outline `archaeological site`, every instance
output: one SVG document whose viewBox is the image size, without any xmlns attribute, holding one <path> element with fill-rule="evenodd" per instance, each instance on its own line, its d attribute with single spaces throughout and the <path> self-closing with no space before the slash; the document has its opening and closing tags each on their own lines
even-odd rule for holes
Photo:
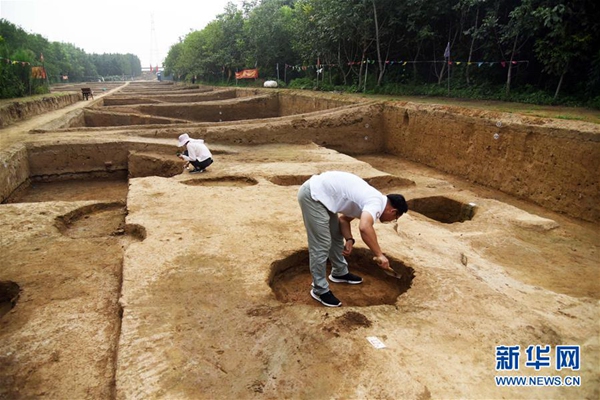
<svg viewBox="0 0 600 400">
<path fill-rule="evenodd" d="M 0 399 L 550 399 L 598 399 L 600 395 L 600 124 L 469 107 L 374 98 L 349 94 L 266 88 L 209 87 L 153 81 L 92 83 L 93 96 L 85 100 L 78 84 L 53 87 L 64 96 L 3 105 L 0 114 Z M 354 224 L 356 247 L 347 259 L 351 272 L 363 276 L 363 285 L 330 284 L 343 306 L 329 309 L 311 298 L 307 238 L 296 194 L 310 176 L 332 170 L 354 172 L 383 193 L 402 193 L 410 210 L 395 223 L 375 223 L 378 240 L 397 276 L 390 276 L 377 266 Z M 191 174 L 176 153 L 179 134 L 205 140 L 215 160 L 205 173 Z M 507 384 L 503 377 L 525 377 L 525 384 Z"/>
</svg>

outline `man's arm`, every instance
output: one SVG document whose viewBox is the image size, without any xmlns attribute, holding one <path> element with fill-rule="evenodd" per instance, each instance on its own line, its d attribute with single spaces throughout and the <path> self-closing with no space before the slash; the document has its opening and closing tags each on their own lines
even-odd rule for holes
<svg viewBox="0 0 600 400">
<path fill-rule="evenodd" d="M 188 161 L 195 161 L 199 159 L 199 156 L 201 152 L 195 144 L 196 143 L 191 142 L 187 145 L 188 155 Z"/>
<path fill-rule="evenodd" d="M 353 238 L 350 223 L 354 218 L 341 214 L 339 218 L 340 231 L 345 239 Z M 350 241 L 346 241 L 344 245 L 344 249 L 342 253 L 345 256 L 349 256 L 353 250 L 354 240 Z"/>
<path fill-rule="evenodd" d="M 355 218 L 349 217 L 343 214 L 339 216 L 340 226 L 340 230 L 345 239 L 349 238 L 353 238 L 352 237 L 351 227 L 350 222 Z"/>
<path fill-rule="evenodd" d="M 378 265 L 383 269 L 392 270 L 389 265 L 389 261 L 385 255 L 382 252 L 378 242 L 376 233 L 374 229 L 374 221 L 372 215 L 368 212 L 364 211 L 361 215 L 359 224 L 359 228 L 361 235 L 361 237 L 364 242 L 371 250 L 375 255 Z"/>
</svg>

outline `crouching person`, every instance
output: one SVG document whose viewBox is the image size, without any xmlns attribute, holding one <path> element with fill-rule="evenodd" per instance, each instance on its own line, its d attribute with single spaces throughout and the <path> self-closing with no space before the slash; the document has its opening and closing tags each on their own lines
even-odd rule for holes
<svg viewBox="0 0 600 400">
<path fill-rule="evenodd" d="M 187 133 L 181 134 L 178 139 L 178 146 L 187 148 L 182 153 L 178 153 L 178 157 L 191 163 L 194 167 L 194 169 L 189 171 L 191 173 L 200 173 L 205 172 L 207 167 L 213 163 L 212 154 L 202 139 L 191 139 Z"/>
</svg>

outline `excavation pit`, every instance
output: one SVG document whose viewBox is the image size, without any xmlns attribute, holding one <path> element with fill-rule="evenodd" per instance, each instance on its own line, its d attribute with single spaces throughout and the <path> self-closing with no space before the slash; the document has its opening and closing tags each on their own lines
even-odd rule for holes
<svg viewBox="0 0 600 400">
<path fill-rule="evenodd" d="M 48 145 L 33 146 L 7 160 L 4 178 L 6 183 L 0 191 L 0 202 L 5 203 L 21 203 L 57 201 L 126 201 L 129 179 L 153 176 L 169 178 L 182 174 L 185 162 L 176 157 L 176 146 L 163 143 L 150 143 L 96 142 L 94 143 L 64 143 Z M 226 154 L 226 151 L 214 150 L 214 154 Z"/>
<path fill-rule="evenodd" d="M 472 220 L 476 212 L 476 205 L 473 203 L 465 203 L 442 196 L 429 197 L 412 199 L 407 201 L 408 207 L 411 212 L 415 212 L 423 215 L 431 219 L 447 224 Z"/>
<path fill-rule="evenodd" d="M 281 186 L 292 186 L 301 185 L 309 179 L 310 179 L 312 175 L 278 175 L 270 178 L 269 181 L 274 184 Z"/>
<path fill-rule="evenodd" d="M 125 224 L 126 208 L 124 203 L 115 202 L 113 203 L 101 203 L 85 206 L 77 209 L 65 215 L 57 217 L 55 225 L 63 235 L 73 238 L 87 238 L 102 237 L 118 235 L 125 233 L 126 229 Z"/>
<path fill-rule="evenodd" d="M 4 203 L 24 203 L 57 201 L 87 201 L 91 200 L 95 201 L 118 200 L 126 201 L 128 187 L 128 182 L 126 176 L 111 178 L 86 178 L 42 181 L 37 179 L 31 180 L 23 184 L 8 197 Z"/>
<path fill-rule="evenodd" d="M 390 175 L 386 175 L 384 176 L 378 176 L 364 179 L 368 184 L 372 186 L 381 191 L 386 192 L 390 189 L 395 188 L 414 186 L 415 182 L 411 180 L 402 178 L 396 176 Z"/>
<path fill-rule="evenodd" d="M 20 293 L 20 289 L 19 285 L 14 282 L 10 281 L 0 281 L 0 318 L 12 310 L 16 304 Z"/>
<path fill-rule="evenodd" d="M 350 256 L 346 258 L 348 262 L 350 271 L 362 277 L 364 283 L 357 285 L 330 282 L 330 289 L 341 302 L 345 306 L 365 307 L 381 305 L 394 305 L 399 297 L 410 289 L 414 275 L 414 270 L 398 260 L 388 257 L 391 266 L 400 278 L 392 277 L 379 268 L 372 259 L 372 253 L 367 249 L 355 248 Z M 315 306 L 322 306 L 310 296 L 312 278 L 309 268 L 309 255 L 307 249 L 296 252 L 281 260 L 272 263 L 269 284 L 277 300 L 283 303 L 291 303 Z M 327 266 L 327 275 L 331 272 L 330 265 Z"/>
</svg>

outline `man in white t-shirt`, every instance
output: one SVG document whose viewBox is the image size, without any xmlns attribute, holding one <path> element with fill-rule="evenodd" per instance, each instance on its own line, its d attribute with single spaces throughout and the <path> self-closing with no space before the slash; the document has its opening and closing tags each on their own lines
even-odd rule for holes
<svg viewBox="0 0 600 400">
<path fill-rule="evenodd" d="M 359 227 L 362 240 L 373 252 L 380 267 L 393 272 L 386 257 L 381 251 L 373 225 L 378 218 L 382 222 L 389 222 L 397 219 L 408 210 L 404 196 L 397 194 L 384 195 L 354 174 L 338 171 L 331 171 L 313 176 L 302 185 L 298 193 L 298 199 L 307 233 L 308 241 L 310 269 L 313 279 L 311 295 L 314 299 L 329 307 L 339 307 L 341 303 L 330 290 L 326 275 L 326 263 L 328 258 L 331 262 L 332 269 L 329 279 L 337 283 L 362 284 L 362 278 L 350 273 L 344 256 L 350 255 L 355 241 L 352 235 L 350 222 L 356 218 L 360 218 Z"/>
<path fill-rule="evenodd" d="M 185 146 L 186 150 L 182 153 L 177 153 L 178 157 L 191 163 L 195 168 L 189 172 L 192 173 L 200 173 L 205 172 L 207 167 L 213 163 L 212 154 L 202 139 L 191 139 L 187 133 L 179 135 L 178 142 L 178 146 L 181 147 Z"/>
</svg>

